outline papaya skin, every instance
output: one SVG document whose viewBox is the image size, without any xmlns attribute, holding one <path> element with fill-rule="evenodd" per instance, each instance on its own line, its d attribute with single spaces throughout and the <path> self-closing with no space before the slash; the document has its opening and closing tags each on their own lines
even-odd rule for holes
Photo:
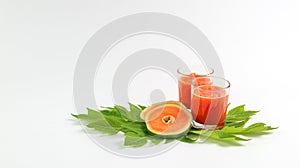
<svg viewBox="0 0 300 168">
<path fill-rule="evenodd" d="M 191 113 L 190 112 L 186 107 L 179 102 L 175 101 L 167 101 L 165 102 L 160 102 L 148 107 L 148 109 L 143 116 L 143 118 L 145 121 L 148 130 L 153 133 L 157 136 L 162 137 L 168 139 L 172 138 L 177 138 L 182 137 L 188 133 L 191 127 L 192 117 Z"/>
</svg>

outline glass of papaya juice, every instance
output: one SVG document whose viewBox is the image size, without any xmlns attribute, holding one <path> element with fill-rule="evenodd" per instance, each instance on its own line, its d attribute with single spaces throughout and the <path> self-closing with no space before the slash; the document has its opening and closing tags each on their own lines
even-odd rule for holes
<svg viewBox="0 0 300 168">
<path fill-rule="evenodd" d="M 209 67 L 193 66 L 188 67 L 190 68 L 185 67 L 181 67 L 177 69 L 178 77 L 178 83 L 179 97 L 179 101 L 185 105 L 188 109 L 190 109 L 191 103 L 191 83 L 194 78 L 199 77 L 205 77 L 213 74 L 214 72 L 215 71 L 211 68 Z"/>
<path fill-rule="evenodd" d="M 193 118 L 193 127 L 200 129 L 219 129 L 223 127 L 225 122 L 230 86 L 230 82 L 224 78 L 212 76 L 208 76 L 204 77 L 197 77 L 192 80 L 191 110 Z"/>
</svg>

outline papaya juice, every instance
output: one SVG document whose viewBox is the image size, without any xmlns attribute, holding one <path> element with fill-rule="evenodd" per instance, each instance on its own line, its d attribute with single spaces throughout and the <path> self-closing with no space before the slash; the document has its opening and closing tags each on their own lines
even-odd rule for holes
<svg viewBox="0 0 300 168">
<path fill-rule="evenodd" d="M 218 86 L 210 85 L 202 85 L 204 86 L 199 86 L 194 88 L 192 95 L 191 106 L 191 110 L 193 118 L 193 120 L 197 122 L 198 123 L 206 125 L 215 125 L 219 127 L 225 126 L 224 125 L 226 115 L 228 100 L 228 95 L 229 95 L 227 90 Z"/>
<path fill-rule="evenodd" d="M 178 81 L 179 97 L 179 101 L 184 104 L 187 108 L 190 108 L 191 94 L 191 82 L 193 78 L 191 75 L 187 75 L 180 77 L 180 79 Z"/>
<path fill-rule="evenodd" d="M 191 106 L 191 86 L 192 80 L 198 77 L 205 76 L 203 75 L 199 75 L 194 73 L 190 73 L 192 74 L 186 75 L 181 76 L 179 80 L 178 81 L 179 97 L 179 101 L 184 104 L 187 108 L 190 108 Z M 201 79 L 197 79 L 196 85 L 210 84 L 210 81 L 205 78 Z"/>
</svg>

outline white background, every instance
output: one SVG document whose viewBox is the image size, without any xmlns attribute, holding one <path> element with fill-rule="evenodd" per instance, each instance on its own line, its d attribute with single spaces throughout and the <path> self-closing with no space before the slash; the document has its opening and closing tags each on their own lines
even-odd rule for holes
<svg viewBox="0 0 300 168">
<path fill-rule="evenodd" d="M 300 3 L 295 0 L 257 0 L 245 1 L 237 0 L 191 1 L 167 0 L 163 1 L 159 0 L 96 1 L 39 1 L 35 0 L 21 1 L 6 1 L 0 0 L 0 7 L 0 115 L 0 167 L 96 167 L 106 166 L 141 167 L 165 166 L 172 167 L 185 167 L 189 166 L 200 167 L 268 167 L 277 166 L 300 167 L 299 157 L 300 153 L 298 124 L 299 120 L 299 71 L 300 9 Z M 271 125 L 281 127 L 272 134 L 247 142 L 243 147 L 223 147 L 213 144 L 192 145 L 180 144 L 171 150 L 161 155 L 145 159 L 132 159 L 120 157 L 107 152 L 95 145 L 82 131 L 80 126 L 75 125 L 69 114 L 74 111 L 72 95 L 72 83 L 73 73 L 78 56 L 84 45 L 91 36 L 104 25 L 119 17 L 144 11 L 163 12 L 182 17 L 200 28 L 213 44 L 222 62 L 226 77 L 232 82 L 230 101 L 235 105 L 246 103 L 248 109 L 258 109 L 262 111 L 254 119 L 254 121 L 263 121 Z"/>
</svg>

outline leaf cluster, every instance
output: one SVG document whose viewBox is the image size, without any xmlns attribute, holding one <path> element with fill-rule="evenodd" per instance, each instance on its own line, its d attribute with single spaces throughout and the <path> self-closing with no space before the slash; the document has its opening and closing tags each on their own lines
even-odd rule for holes
<svg viewBox="0 0 300 168">
<path fill-rule="evenodd" d="M 118 105 L 111 107 L 103 107 L 99 110 L 87 109 L 87 114 L 77 114 L 79 115 L 72 114 L 72 116 L 78 119 L 86 126 L 103 134 L 112 135 L 119 133 L 123 133 L 125 137 L 124 146 L 136 147 L 140 147 L 150 143 L 153 145 L 157 145 L 163 142 L 168 143 L 177 140 L 187 143 L 195 143 L 202 139 L 211 139 L 217 143 L 226 141 L 226 142 L 249 141 L 249 137 L 253 137 L 265 134 L 268 131 L 276 128 L 269 126 L 264 123 L 260 122 L 245 126 L 251 118 L 260 111 L 245 110 L 245 105 L 238 106 L 228 111 L 227 114 L 224 127 L 218 130 L 200 130 L 192 128 L 189 131 L 185 136 L 175 139 L 165 139 L 150 132 L 147 128 L 145 121 L 140 118 L 140 114 L 147 106 L 136 105 L 129 103 L 129 109 Z"/>
</svg>

